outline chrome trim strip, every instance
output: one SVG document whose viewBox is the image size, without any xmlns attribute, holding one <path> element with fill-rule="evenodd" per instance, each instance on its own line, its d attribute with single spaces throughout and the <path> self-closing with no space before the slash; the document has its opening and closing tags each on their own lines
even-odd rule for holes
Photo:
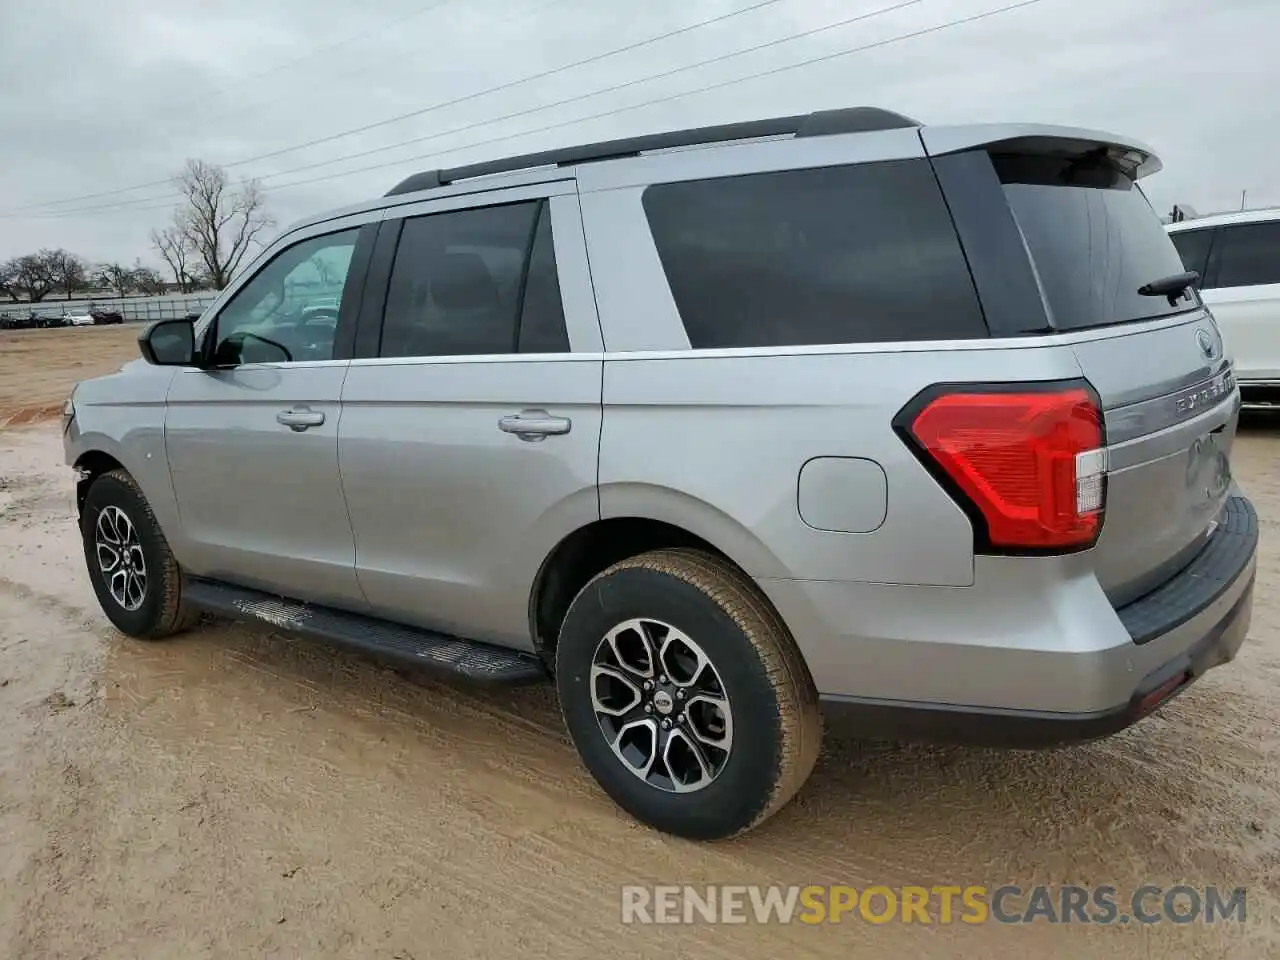
<svg viewBox="0 0 1280 960">
<path fill-rule="evenodd" d="M 1233 411 L 1222 409 L 1226 403 L 1239 404 L 1239 396 L 1232 367 L 1228 366 L 1216 374 L 1182 390 L 1108 410 L 1105 415 L 1108 442 L 1113 445 L 1123 444 L 1136 438 L 1152 436 L 1187 423 L 1192 423 L 1215 415 L 1225 421 Z"/>
<path fill-rule="evenodd" d="M 351 367 L 369 367 L 421 365 L 469 364 L 552 362 L 602 362 L 607 356 L 602 353 L 562 353 L 525 353 L 437 356 L 373 358 L 362 358 L 349 361 Z"/>
<path fill-rule="evenodd" d="M 994 337 L 970 339 L 774 347 L 730 348 L 640 351 L 627 353 L 606 351 L 604 357 L 608 361 L 687 359 L 709 359 L 755 357 L 899 353 L 1041 349 L 1109 339 L 1194 324 L 1203 321 L 1206 315 L 1201 307 L 1187 312 L 1151 320 L 1080 331 L 1001 338 Z"/>
<path fill-rule="evenodd" d="M 287 366 L 292 367 L 329 365 L 343 363 L 362 366 L 429 362 L 434 363 L 565 361 L 605 361 L 696 360 L 765 357 L 853 355 L 934 352 L 1044 349 L 1113 338 L 1197 323 L 1204 319 L 1204 310 L 1198 309 L 1158 319 L 1074 332 L 1030 335 L 1021 337 L 845 344 L 633 351 L 571 352 L 536 354 L 490 354 L 385 358 L 361 358 L 349 360 L 303 361 L 286 364 L 258 364 L 259 367 Z"/>
</svg>

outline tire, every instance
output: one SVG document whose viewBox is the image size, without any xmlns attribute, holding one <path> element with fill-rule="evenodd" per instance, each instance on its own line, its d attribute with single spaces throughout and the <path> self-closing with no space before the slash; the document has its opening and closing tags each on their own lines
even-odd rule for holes
<svg viewBox="0 0 1280 960">
<path fill-rule="evenodd" d="M 562 625 L 556 652 L 556 682 L 565 722 L 586 767 L 607 794 L 632 817 L 661 831 L 694 840 L 726 839 L 752 829 L 786 805 L 806 781 L 817 759 L 823 727 L 814 684 L 800 653 L 781 618 L 746 575 L 722 559 L 695 549 L 669 549 L 647 553 L 619 562 L 593 578 L 573 601 Z M 652 689 L 644 689 L 645 641 L 652 652 Z M 670 765 L 646 759 L 671 741 Z M 698 745 L 703 762 L 696 762 L 689 743 Z M 609 713 L 626 708 L 621 718 Z M 727 713 L 717 707 L 727 699 Z"/>
<path fill-rule="evenodd" d="M 148 640 L 162 639 L 192 627 L 199 619 L 199 614 L 182 601 L 182 572 L 146 500 L 132 477 L 124 469 L 107 472 L 94 480 L 86 494 L 80 524 L 87 568 L 94 591 L 106 616 L 117 629 L 131 637 Z M 114 552 L 121 559 L 119 565 L 107 563 Z M 100 561 L 99 546 L 105 547 Z M 127 530 L 133 530 L 132 541 Z"/>
</svg>

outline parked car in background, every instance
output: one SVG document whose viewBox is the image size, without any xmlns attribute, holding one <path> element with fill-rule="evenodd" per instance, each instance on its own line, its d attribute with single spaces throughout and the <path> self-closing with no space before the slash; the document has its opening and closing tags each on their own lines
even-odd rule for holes
<svg viewBox="0 0 1280 960">
<path fill-rule="evenodd" d="M 75 314 L 67 312 L 62 315 L 63 325 L 74 326 L 89 326 L 94 325 L 94 317 L 88 312 Z"/>
<path fill-rule="evenodd" d="M 42 328 L 51 328 L 62 327 L 71 325 L 71 316 L 65 312 L 61 314 L 42 314 L 37 319 L 37 325 Z"/>
<path fill-rule="evenodd" d="M 1166 225 L 1185 267 L 1200 274 L 1199 293 L 1213 313 L 1224 338 L 1226 349 L 1234 360 L 1236 377 L 1246 405 L 1280 405 L 1280 208 L 1214 215 Z"/>
<path fill-rule="evenodd" d="M 318 298 L 309 302 L 298 311 L 302 322 L 307 323 L 312 322 L 317 319 L 326 318 L 336 323 L 339 312 L 339 301 L 331 296 L 326 298 Z"/>
<path fill-rule="evenodd" d="M 89 312 L 94 324 L 100 325 L 115 324 L 120 324 L 124 322 L 124 317 L 120 312 L 114 311 L 107 311 L 91 308 Z"/>
<path fill-rule="evenodd" d="M 1240 397 L 1214 321 L 1137 181 L 1161 168 L 1151 149 L 1130 139 L 1082 129 L 1020 124 L 926 126 L 886 110 L 852 108 L 600 143 L 414 175 L 380 198 L 309 218 L 275 239 L 197 320 L 160 320 L 138 337 L 143 359 L 77 386 L 64 409 L 64 457 L 74 468 L 86 571 L 107 618 L 126 635 L 155 640 L 182 631 L 206 610 L 489 684 L 554 680 L 570 737 L 603 791 L 643 823 L 697 840 L 738 835 L 778 811 L 802 785 L 819 755 L 824 710 L 870 737 L 932 737 L 1035 747 L 1109 735 L 1140 720 L 1237 652 L 1250 627 L 1259 519 L 1230 474 Z M 300 289 L 320 257 L 341 291 L 336 310 Z"/>
<path fill-rule="evenodd" d="M 0 329 L 33 329 L 62 325 L 61 317 L 37 314 L 34 310 L 28 310 L 24 312 L 10 312 L 0 313 Z"/>
</svg>

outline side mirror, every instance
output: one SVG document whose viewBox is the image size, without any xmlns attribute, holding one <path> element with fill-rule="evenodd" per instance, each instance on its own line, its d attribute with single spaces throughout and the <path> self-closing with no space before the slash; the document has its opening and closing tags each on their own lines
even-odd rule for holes
<svg viewBox="0 0 1280 960">
<path fill-rule="evenodd" d="M 194 324 L 189 318 L 159 320 L 148 327 L 138 338 L 139 347 L 143 358 L 150 364 L 165 366 L 191 366 L 195 364 L 195 347 Z"/>
</svg>

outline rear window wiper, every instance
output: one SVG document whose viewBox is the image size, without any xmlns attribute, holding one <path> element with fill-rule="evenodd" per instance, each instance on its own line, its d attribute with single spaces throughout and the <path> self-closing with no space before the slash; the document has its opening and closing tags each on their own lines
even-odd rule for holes
<svg viewBox="0 0 1280 960">
<path fill-rule="evenodd" d="M 1199 282 L 1200 277 L 1197 271 L 1187 271 L 1158 279 L 1139 287 L 1138 293 L 1143 296 L 1164 296 L 1168 298 L 1170 305 L 1174 305 L 1185 292 Z"/>
</svg>

